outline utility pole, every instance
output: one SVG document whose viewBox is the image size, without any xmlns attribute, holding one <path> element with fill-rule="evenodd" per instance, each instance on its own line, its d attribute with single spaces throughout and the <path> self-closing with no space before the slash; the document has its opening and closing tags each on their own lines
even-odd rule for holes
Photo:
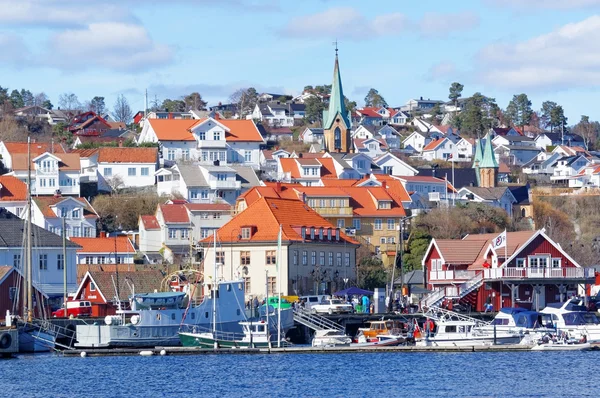
<svg viewBox="0 0 600 398">
<path fill-rule="evenodd" d="M 68 300 L 67 293 L 67 267 L 66 244 L 66 222 L 65 217 L 62 217 L 62 245 L 63 267 L 63 295 L 64 313 L 65 319 L 68 315 L 67 306 L 67 298 Z"/>
</svg>

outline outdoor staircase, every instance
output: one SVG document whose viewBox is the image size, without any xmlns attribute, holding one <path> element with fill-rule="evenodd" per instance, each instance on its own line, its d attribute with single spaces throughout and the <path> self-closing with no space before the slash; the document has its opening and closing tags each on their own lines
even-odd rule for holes
<svg viewBox="0 0 600 398">
<path fill-rule="evenodd" d="M 315 313 L 312 313 L 309 309 L 297 308 L 294 311 L 294 321 L 295 321 L 315 331 L 320 330 L 326 330 L 330 329 L 335 330 L 341 332 L 345 332 L 345 328 L 341 325 Z"/>
<path fill-rule="evenodd" d="M 480 327 L 489 325 L 491 323 L 483 321 L 455 312 L 437 307 L 430 307 L 424 312 L 424 316 L 430 319 L 441 322 L 456 321 L 472 322 L 476 326 Z"/>
<path fill-rule="evenodd" d="M 64 327 L 53 324 L 47 320 L 40 319 L 36 319 L 31 322 L 24 322 L 20 325 L 25 328 L 31 330 L 30 336 L 51 348 L 59 347 L 66 350 L 74 349 L 75 337 L 75 332 Z M 54 336 L 54 340 L 49 340 L 46 336 L 49 335 Z M 59 342 L 58 340 L 62 341 L 63 343 Z"/>
<path fill-rule="evenodd" d="M 426 296 L 421 301 L 422 307 L 427 308 L 438 307 L 445 298 L 462 298 L 479 288 L 483 283 L 483 273 L 477 273 L 474 277 L 457 286 L 438 288 Z"/>
</svg>

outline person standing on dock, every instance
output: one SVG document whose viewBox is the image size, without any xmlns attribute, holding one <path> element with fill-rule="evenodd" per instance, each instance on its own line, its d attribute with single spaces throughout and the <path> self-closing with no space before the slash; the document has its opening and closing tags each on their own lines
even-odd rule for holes
<svg viewBox="0 0 600 398">
<path fill-rule="evenodd" d="M 370 308 L 369 307 L 369 298 L 365 295 L 363 295 L 362 299 L 362 303 L 363 313 L 369 313 Z"/>
</svg>

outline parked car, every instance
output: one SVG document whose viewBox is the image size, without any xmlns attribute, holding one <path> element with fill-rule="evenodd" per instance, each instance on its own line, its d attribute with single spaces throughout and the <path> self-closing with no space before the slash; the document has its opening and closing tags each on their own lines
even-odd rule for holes
<svg viewBox="0 0 600 398">
<path fill-rule="evenodd" d="M 345 313 L 352 313 L 354 310 L 351 304 L 346 303 L 340 299 L 327 298 L 322 300 L 320 304 L 313 305 L 311 308 L 312 311 L 316 313 L 326 313 L 331 314 L 338 313 L 336 314 Z"/>
<path fill-rule="evenodd" d="M 329 296 L 317 295 L 312 295 L 310 296 L 303 296 L 299 297 L 299 301 L 304 303 L 304 308 L 306 309 L 310 309 L 315 305 L 319 304 L 323 299 L 328 298 L 329 298 Z"/>
<path fill-rule="evenodd" d="M 50 314 L 54 317 L 60 318 L 69 317 L 88 317 L 92 315 L 92 306 L 90 301 L 84 301 L 75 300 L 71 301 L 67 301 L 67 312 L 66 317 L 64 306 Z"/>
</svg>

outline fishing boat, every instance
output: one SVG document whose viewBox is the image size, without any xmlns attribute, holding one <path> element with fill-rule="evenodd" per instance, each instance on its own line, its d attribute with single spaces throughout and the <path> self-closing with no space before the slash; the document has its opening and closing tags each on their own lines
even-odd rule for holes
<svg viewBox="0 0 600 398">
<path fill-rule="evenodd" d="M 556 303 L 548 304 L 541 312 L 545 317 L 544 322 L 550 327 L 558 331 L 567 333 L 577 339 L 581 339 L 586 338 L 587 342 L 592 343 L 600 343 L 600 320 L 596 314 L 591 312 L 587 312 L 587 308 L 583 304 L 582 300 L 575 298 L 563 303 Z"/>
<path fill-rule="evenodd" d="M 268 348 L 277 345 L 273 340 L 269 331 L 268 324 L 264 321 L 255 322 L 249 321 L 239 322 L 244 334 L 234 333 L 228 333 L 207 331 L 201 332 L 197 329 L 191 333 L 187 332 L 180 332 L 179 336 L 183 346 L 190 347 L 211 348 Z M 281 343 L 285 346 L 290 345 L 286 340 Z"/>
<path fill-rule="evenodd" d="M 312 340 L 312 347 L 326 347 L 343 346 L 347 346 L 352 343 L 352 339 L 341 331 L 334 329 L 326 329 L 322 330 L 316 330 Z"/>
</svg>

